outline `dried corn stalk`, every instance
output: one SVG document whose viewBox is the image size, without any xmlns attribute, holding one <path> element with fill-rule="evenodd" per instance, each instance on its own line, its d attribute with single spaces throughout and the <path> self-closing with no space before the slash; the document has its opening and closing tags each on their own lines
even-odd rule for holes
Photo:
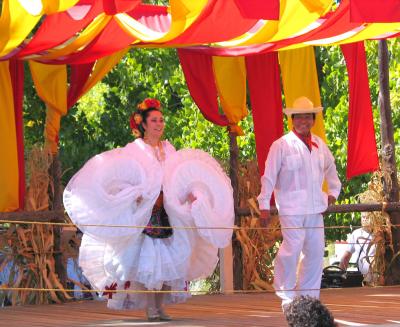
<svg viewBox="0 0 400 327">
<path fill-rule="evenodd" d="M 55 272 L 54 253 L 54 235 L 53 226 L 47 225 L 21 224 L 17 225 L 11 225 L 3 236 L 3 240 L 0 249 L 3 255 L 3 260 L 0 266 L 0 271 L 6 268 L 10 270 L 8 282 L 5 286 L 15 288 L 42 289 L 58 289 L 61 291 L 38 291 L 24 290 L 1 292 L 3 297 L 7 296 L 13 305 L 22 304 L 44 304 L 54 302 L 59 303 L 71 297 L 64 290 Z M 27 165 L 29 181 L 29 187 L 26 194 L 25 210 L 30 211 L 34 211 L 45 210 L 49 208 L 49 190 L 52 191 L 52 184 L 48 173 L 52 158 L 50 153 L 38 147 L 34 147 L 28 157 Z"/>
<path fill-rule="evenodd" d="M 368 257 L 367 259 L 370 263 L 373 274 L 373 279 L 372 283 L 378 285 L 384 285 L 385 283 L 384 277 L 386 269 L 385 256 L 386 248 L 391 246 L 393 251 L 390 216 L 384 211 L 379 212 L 377 211 L 368 213 L 370 220 L 370 226 L 373 237 L 371 244 L 376 246 L 375 254 Z M 380 171 L 373 174 L 369 183 L 368 184 L 368 189 L 364 192 L 358 195 L 360 203 L 381 203 L 385 202 L 383 186 L 382 181 L 384 177 L 382 172 Z"/>
<path fill-rule="evenodd" d="M 240 207 L 246 207 L 250 208 L 251 216 L 241 218 L 241 229 L 236 231 L 236 237 L 240 242 L 242 247 L 243 269 L 243 289 L 272 290 L 273 274 L 273 269 L 272 262 L 277 250 L 277 243 L 281 237 L 279 222 L 277 216 L 272 216 L 272 221 L 271 228 L 276 228 L 274 231 L 269 230 L 253 229 L 260 227 L 258 216 L 259 212 L 256 197 L 260 191 L 260 178 L 259 176 L 257 162 L 254 160 L 242 164 L 240 168 L 239 179 L 239 203 Z"/>
</svg>

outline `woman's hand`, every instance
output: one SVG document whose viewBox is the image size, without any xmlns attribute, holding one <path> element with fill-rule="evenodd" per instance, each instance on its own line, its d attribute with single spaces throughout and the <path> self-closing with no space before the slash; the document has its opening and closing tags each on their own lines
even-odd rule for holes
<svg viewBox="0 0 400 327">
<path fill-rule="evenodd" d="M 191 193 L 189 193 L 186 200 L 189 204 L 192 204 L 197 198 Z"/>
</svg>

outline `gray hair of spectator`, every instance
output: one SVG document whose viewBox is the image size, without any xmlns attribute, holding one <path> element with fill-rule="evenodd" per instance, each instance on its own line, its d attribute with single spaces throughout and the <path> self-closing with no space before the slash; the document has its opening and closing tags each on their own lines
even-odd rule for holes
<svg viewBox="0 0 400 327">
<path fill-rule="evenodd" d="M 333 316 L 326 306 L 322 304 L 319 300 L 310 296 L 300 296 L 295 298 L 292 302 L 284 307 L 284 313 L 289 327 L 335 327 L 339 326 L 335 323 Z"/>
</svg>

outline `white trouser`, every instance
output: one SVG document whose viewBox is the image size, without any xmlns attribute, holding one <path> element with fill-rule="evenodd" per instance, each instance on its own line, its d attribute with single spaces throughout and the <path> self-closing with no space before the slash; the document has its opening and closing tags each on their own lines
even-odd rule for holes
<svg viewBox="0 0 400 327">
<path fill-rule="evenodd" d="M 325 244 L 324 239 L 323 218 L 321 214 L 316 214 L 312 215 L 304 215 L 280 216 L 280 221 L 282 229 L 283 241 L 280 247 L 274 263 L 274 286 L 276 293 L 282 300 L 282 307 L 290 303 L 294 297 L 302 295 L 308 295 L 319 298 L 321 279 L 322 275 L 324 248 Z"/>
</svg>

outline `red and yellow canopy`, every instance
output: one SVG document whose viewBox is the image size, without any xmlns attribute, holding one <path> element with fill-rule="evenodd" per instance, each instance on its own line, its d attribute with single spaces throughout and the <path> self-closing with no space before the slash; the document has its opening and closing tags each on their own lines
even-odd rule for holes
<svg viewBox="0 0 400 327">
<path fill-rule="evenodd" d="M 0 97 L 3 107 L 0 113 L 0 146 L 6 158 L 0 162 L 0 182 L 2 186 L 0 197 L 0 211 L 10 211 L 23 207 L 23 187 L 22 82 L 23 72 L 21 61 L 29 61 L 31 72 L 38 94 L 47 105 L 46 136 L 47 145 L 56 153 L 61 116 L 117 63 L 130 47 L 179 47 L 179 55 L 191 94 L 206 118 L 220 125 L 225 125 L 240 134 L 237 124 L 247 114 L 246 101 L 246 81 L 249 86 L 256 134 L 258 159 L 261 167 L 271 142 L 282 134 L 281 90 L 279 82 L 281 73 L 286 101 L 289 105 L 297 96 L 306 95 L 317 105 L 321 104 L 313 48 L 317 45 L 341 45 L 345 56 L 350 78 L 349 161 L 348 177 L 376 169 L 377 159 L 364 51 L 362 41 L 368 39 L 379 39 L 400 36 L 400 2 L 396 0 L 342 0 L 338 6 L 331 0 L 229 0 L 170 0 L 169 6 L 144 5 L 140 0 L 3 0 L 0 21 Z M 324 137 L 322 115 L 318 120 L 316 132 Z M 219 113 L 217 97 L 219 97 L 224 114 Z M 361 148 L 360 137 L 368 139 Z M 67 64 L 71 73 L 67 77 Z M 193 76 L 202 76 L 197 81 Z M 357 94 L 362 94 L 364 101 Z"/>
</svg>

